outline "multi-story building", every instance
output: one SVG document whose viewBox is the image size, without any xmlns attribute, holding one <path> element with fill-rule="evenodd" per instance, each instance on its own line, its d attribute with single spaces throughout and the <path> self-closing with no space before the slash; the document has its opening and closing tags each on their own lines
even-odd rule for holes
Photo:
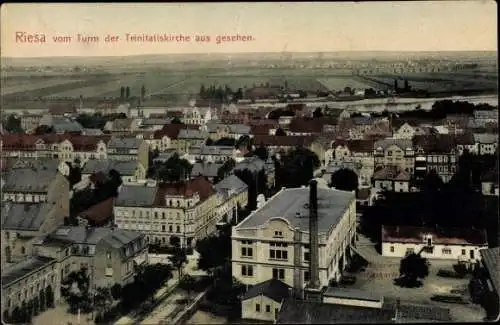
<svg viewBox="0 0 500 325">
<path fill-rule="evenodd" d="M 232 146 L 210 146 L 204 145 L 200 147 L 194 147 L 189 150 L 188 155 L 188 160 L 193 163 L 197 161 L 213 162 L 216 163 L 220 162 L 224 162 L 230 159 L 234 156 L 236 149 Z"/>
<path fill-rule="evenodd" d="M 310 189 L 306 188 L 283 189 L 232 229 L 232 266 L 233 276 L 244 284 L 255 285 L 273 278 L 277 279 L 296 289 L 303 289 L 310 279 L 309 263 L 314 255 L 310 250 L 310 236 L 317 236 L 319 281 L 321 286 L 328 286 L 330 279 L 339 280 L 346 263 L 350 250 L 349 246 L 353 244 L 356 231 L 356 216 L 355 193 L 330 189 L 316 188 L 317 184 L 313 182 L 311 189 L 317 192 L 317 199 L 313 193 L 308 199 Z M 317 233 L 309 233 L 309 214 L 314 200 L 317 200 Z"/>
<path fill-rule="evenodd" d="M 386 166 L 379 169 L 380 170 L 376 170 L 373 176 L 374 187 L 377 189 L 398 192 L 410 192 L 410 184 L 411 176 L 407 171 L 401 170 L 396 166 Z"/>
<path fill-rule="evenodd" d="M 20 116 L 21 124 L 21 128 L 27 133 L 32 131 L 36 129 L 40 124 L 40 122 L 43 116 L 42 114 L 37 114 L 25 113 Z"/>
<path fill-rule="evenodd" d="M 55 259 L 59 266 L 61 279 L 67 277 L 71 272 L 86 269 L 90 275 L 92 288 L 110 287 L 116 284 L 124 285 L 133 281 L 135 266 L 148 262 L 147 249 L 147 244 L 143 235 L 137 232 L 123 230 L 115 228 L 96 228 L 81 226 L 73 227 L 63 226 L 44 237 L 40 238 L 34 246 L 36 255 Z"/>
<path fill-rule="evenodd" d="M 64 218 L 68 216 L 63 214 L 61 206 L 62 202 L 57 204 L 49 203 L 13 203 L 8 201 L 1 203 L 2 223 L 1 228 L 2 250 L 1 254 L 2 260 L 2 265 L 9 263 L 19 262 L 28 257 L 33 255 L 33 243 L 39 237 L 47 234 L 64 224 Z"/>
<path fill-rule="evenodd" d="M 129 183 L 135 183 L 146 178 L 146 170 L 139 161 L 129 161 L 107 160 L 89 160 L 82 169 L 81 174 L 82 177 L 81 182 L 88 182 L 90 176 L 97 173 L 101 173 L 108 174 L 111 170 L 115 170 L 119 173 L 124 184 Z"/>
<path fill-rule="evenodd" d="M 416 179 L 423 179 L 429 172 L 433 170 L 442 178 L 443 182 L 448 182 L 455 173 L 457 168 L 459 154 L 457 149 L 456 136 L 454 135 L 443 135 L 418 135 L 413 138 L 413 145 L 415 149 L 415 172 L 414 174 Z"/>
<path fill-rule="evenodd" d="M 474 135 L 473 133 L 474 140 L 477 150 L 477 154 L 482 155 L 494 155 L 496 152 L 498 145 L 498 134 L 479 133 L 475 133 Z"/>
<path fill-rule="evenodd" d="M 125 136 L 129 135 L 134 132 L 139 130 L 139 125 L 137 120 L 133 118 L 120 118 L 112 121 L 107 122 L 103 129 L 110 132 L 112 134 L 118 136 Z"/>
<path fill-rule="evenodd" d="M 202 161 L 204 162 L 195 162 L 192 169 L 191 173 L 191 177 L 195 177 L 202 176 L 207 177 L 210 182 L 213 182 L 215 178 L 219 175 L 219 170 L 223 165 L 223 163 L 218 163 L 208 162 Z"/>
<path fill-rule="evenodd" d="M 181 246 L 189 246 L 194 245 L 197 239 L 203 238 L 216 230 L 216 224 L 221 221 L 222 216 L 218 216 L 217 209 L 219 204 L 217 195 L 211 183 L 203 177 L 197 177 L 184 183 L 174 184 L 162 184 L 150 186 L 141 186 L 127 185 L 123 186 L 116 201 L 114 210 L 115 222 L 119 228 L 136 230 L 145 233 L 147 241 L 152 243 L 165 244 L 171 243 L 174 237 L 180 239 Z"/>
<path fill-rule="evenodd" d="M 400 226 L 382 226 L 382 256 L 403 257 L 408 254 L 413 253 L 420 253 L 422 257 L 429 259 L 445 259 L 466 262 L 473 264 L 481 259 L 480 250 L 488 247 L 486 231 L 481 229 L 436 229 L 420 227 Z"/>
<path fill-rule="evenodd" d="M 234 175 L 230 175 L 214 185 L 218 198 L 219 198 L 218 215 L 222 216 L 222 222 L 230 222 L 234 216 L 236 222 L 238 222 L 238 216 L 237 214 L 239 209 L 244 209 L 248 203 L 248 186 L 240 179 Z"/>
<path fill-rule="evenodd" d="M 146 141 L 132 137 L 124 138 L 112 137 L 107 144 L 107 151 L 108 159 L 113 160 L 125 161 L 136 160 L 141 163 L 145 170 L 147 170 L 149 166 L 149 147 Z"/>
<path fill-rule="evenodd" d="M 32 256 L 18 263 L 6 267 L 2 267 L 1 288 L 1 298 L 2 323 L 7 324 L 11 318 L 27 307 L 37 304 L 39 310 L 50 306 L 52 302 L 57 304 L 60 300 L 60 274 L 57 261 L 52 258 L 37 256 Z"/>
<path fill-rule="evenodd" d="M 201 130 L 207 132 L 209 137 L 214 141 L 218 140 L 222 138 L 230 138 L 238 140 L 242 136 L 251 136 L 251 130 L 250 126 L 241 124 L 224 124 L 219 121 L 211 121 L 205 125 L 201 126 Z"/>
<path fill-rule="evenodd" d="M 215 117 L 211 107 L 199 107 L 193 106 L 184 110 L 183 123 L 187 124 L 198 125 L 204 125 L 217 117 Z"/>
<path fill-rule="evenodd" d="M 181 129 L 178 134 L 176 144 L 176 150 L 180 153 L 184 153 L 184 154 L 189 152 L 191 148 L 198 148 L 205 145 L 206 141 L 208 138 L 208 133 L 199 130 L 187 129 Z"/>
<path fill-rule="evenodd" d="M 412 141 L 408 139 L 395 139 L 391 138 L 389 139 L 379 140 L 374 143 L 373 153 L 374 159 L 374 168 L 389 166 L 396 166 L 405 171 L 413 174 L 414 166 L 414 150 Z"/>
</svg>

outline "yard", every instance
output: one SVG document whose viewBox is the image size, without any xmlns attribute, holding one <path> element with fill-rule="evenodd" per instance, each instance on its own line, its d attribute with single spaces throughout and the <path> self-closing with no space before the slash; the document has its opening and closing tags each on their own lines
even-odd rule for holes
<svg viewBox="0 0 500 325">
<path fill-rule="evenodd" d="M 482 307 L 471 303 L 463 305 L 459 304 L 443 303 L 430 300 L 431 297 L 436 294 L 451 294 L 451 291 L 458 292 L 468 301 L 470 298 L 468 290 L 469 277 L 462 279 L 445 278 L 436 275 L 440 268 L 452 269 L 454 262 L 446 261 L 432 261 L 429 270 L 429 275 L 423 281 L 423 286 L 416 288 L 404 288 L 397 286 L 392 282 L 399 276 L 399 263 L 395 263 L 393 259 L 388 259 L 387 264 L 369 264 L 364 271 L 359 271 L 355 273 L 348 273 L 355 275 L 357 279 L 356 283 L 345 287 L 371 292 L 390 299 L 399 299 L 403 302 L 446 308 L 450 309 L 452 319 L 455 321 L 482 321 L 486 314 Z"/>
</svg>

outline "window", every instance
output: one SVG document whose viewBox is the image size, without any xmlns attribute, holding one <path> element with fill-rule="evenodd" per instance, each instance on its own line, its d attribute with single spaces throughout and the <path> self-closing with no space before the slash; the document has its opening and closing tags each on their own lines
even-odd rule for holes
<svg viewBox="0 0 500 325">
<path fill-rule="evenodd" d="M 241 257 L 253 257 L 253 248 L 251 247 L 242 247 L 241 250 Z"/>
<path fill-rule="evenodd" d="M 164 225 L 162 225 L 162 232 L 165 232 L 166 230 L 166 226 Z"/>
<path fill-rule="evenodd" d="M 388 151 L 387 154 L 388 156 L 392 156 L 392 151 Z"/>
<path fill-rule="evenodd" d="M 106 253 L 106 258 L 109 260 L 111 260 L 111 253 L 112 252 L 108 251 Z"/>
<path fill-rule="evenodd" d="M 274 268 L 272 269 L 273 277 L 274 279 L 283 280 L 284 280 L 285 276 L 285 271 L 284 269 L 280 269 Z"/>
<path fill-rule="evenodd" d="M 304 261 L 309 262 L 310 260 L 310 252 L 304 252 Z"/>
<path fill-rule="evenodd" d="M 445 255 L 450 255 L 451 253 L 451 249 L 449 248 L 443 248 L 442 250 L 442 254 Z"/>
<path fill-rule="evenodd" d="M 275 231 L 274 233 L 274 237 L 283 237 L 283 235 L 282 231 Z"/>
<path fill-rule="evenodd" d="M 271 312 L 270 305 L 266 305 L 266 313 L 267 313 Z"/>
<path fill-rule="evenodd" d="M 407 248 L 406 251 L 406 255 L 413 254 L 414 252 L 414 248 Z"/>
<path fill-rule="evenodd" d="M 242 276 L 251 277 L 253 276 L 253 266 L 251 265 L 242 265 L 241 274 Z"/>
<path fill-rule="evenodd" d="M 309 280 L 310 282 L 310 275 L 309 271 L 304 271 L 304 281 L 308 282 Z"/>
<path fill-rule="evenodd" d="M 256 304 L 256 312 L 260 312 L 260 304 Z"/>
<path fill-rule="evenodd" d="M 26 253 L 25 248 L 23 245 L 21 248 L 21 254 L 25 255 L 24 254 Z"/>
<path fill-rule="evenodd" d="M 154 218 L 157 219 L 158 217 L 158 212 L 154 212 Z"/>
<path fill-rule="evenodd" d="M 288 260 L 288 253 L 286 249 L 274 249 L 277 247 L 284 248 L 288 247 L 286 243 L 281 243 L 277 242 L 279 243 L 270 243 L 270 246 L 271 248 L 269 252 L 270 259 Z"/>
<path fill-rule="evenodd" d="M 165 212 L 162 212 L 162 219 L 166 219 Z"/>
<path fill-rule="evenodd" d="M 395 249 L 394 246 L 390 246 L 390 252 L 393 253 Z"/>
<path fill-rule="evenodd" d="M 180 227 L 178 224 L 176 227 L 176 232 L 179 233 L 180 233 Z"/>
<path fill-rule="evenodd" d="M 171 225 L 169 225 L 169 232 L 173 232 L 173 226 Z"/>
</svg>

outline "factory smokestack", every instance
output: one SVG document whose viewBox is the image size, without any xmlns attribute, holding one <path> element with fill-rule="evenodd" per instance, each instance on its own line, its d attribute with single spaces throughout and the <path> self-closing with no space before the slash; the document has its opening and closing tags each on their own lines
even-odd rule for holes
<svg viewBox="0 0 500 325">
<path fill-rule="evenodd" d="M 314 301 L 321 301 L 321 294 L 319 276 L 319 254 L 318 231 L 318 204 L 317 181 L 313 179 L 310 181 L 309 210 L 309 233 L 310 255 L 310 264 L 309 266 L 310 280 L 305 290 L 307 300 Z"/>
</svg>

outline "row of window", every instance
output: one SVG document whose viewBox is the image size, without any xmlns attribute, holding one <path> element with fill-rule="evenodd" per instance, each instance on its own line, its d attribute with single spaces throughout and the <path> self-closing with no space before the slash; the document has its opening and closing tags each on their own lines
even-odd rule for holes
<svg viewBox="0 0 500 325">
<path fill-rule="evenodd" d="M 447 247 L 443 248 L 442 249 L 442 254 L 445 255 L 450 255 L 452 254 L 452 250 L 449 248 L 445 248 Z M 415 253 L 415 249 L 413 248 L 407 248 L 405 254 L 407 255 Z M 395 251 L 395 247 L 394 246 L 390 246 L 390 252 L 394 252 Z M 462 249 L 461 251 L 461 255 L 466 255 L 466 249 Z"/>
<path fill-rule="evenodd" d="M 273 268 L 272 271 L 272 275 L 273 279 L 281 280 L 285 280 L 285 269 L 279 268 Z M 245 277 L 253 277 L 254 271 L 253 269 L 253 265 L 242 265 L 241 268 L 241 275 Z M 309 272 L 306 271 L 305 274 L 304 278 L 306 278 L 306 274 L 307 274 L 307 278 L 309 278 Z"/>
</svg>

